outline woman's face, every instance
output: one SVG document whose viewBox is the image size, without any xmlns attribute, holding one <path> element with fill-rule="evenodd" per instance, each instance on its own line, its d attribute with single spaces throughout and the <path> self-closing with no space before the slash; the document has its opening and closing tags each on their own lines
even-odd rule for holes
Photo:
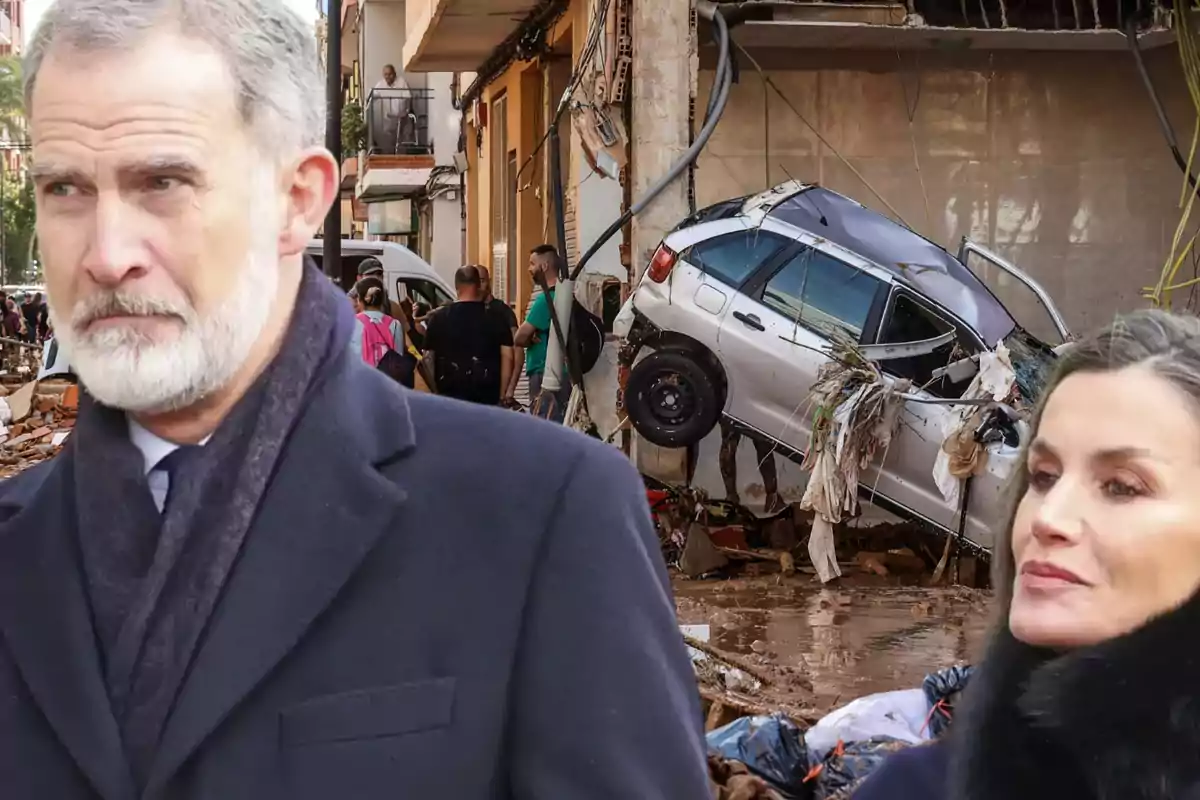
<svg viewBox="0 0 1200 800">
<path fill-rule="evenodd" d="M 1189 599 L 1200 586 L 1200 413 L 1183 392 L 1143 366 L 1113 372 L 1071 374 L 1051 393 L 1028 458 L 1029 485 L 1015 515 L 1012 544 L 1016 573 L 1008 626 L 1017 639 L 1039 647 L 1066 648 L 1090 645 L 1129 632 Z"/>
</svg>

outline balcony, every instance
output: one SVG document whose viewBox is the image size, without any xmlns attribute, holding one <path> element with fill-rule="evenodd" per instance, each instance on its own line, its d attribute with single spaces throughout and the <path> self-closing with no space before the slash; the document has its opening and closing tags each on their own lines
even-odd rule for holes
<svg viewBox="0 0 1200 800">
<path fill-rule="evenodd" d="M 513 33 L 539 4 L 538 0 L 407 0 L 406 15 L 407 34 L 403 52 L 404 70 L 408 72 L 474 72 L 509 35 Z"/>
<path fill-rule="evenodd" d="M 0 45 L 9 46 L 13 45 L 13 27 L 9 16 L 5 9 L 5 4 L 0 3 Z"/>
<path fill-rule="evenodd" d="M 429 128 L 429 113 L 433 92 L 426 89 L 374 89 L 369 94 L 365 105 L 366 125 L 366 151 L 365 164 L 356 188 L 356 196 L 362 200 L 391 198 L 415 193 L 425 187 L 435 163 Z"/>
</svg>

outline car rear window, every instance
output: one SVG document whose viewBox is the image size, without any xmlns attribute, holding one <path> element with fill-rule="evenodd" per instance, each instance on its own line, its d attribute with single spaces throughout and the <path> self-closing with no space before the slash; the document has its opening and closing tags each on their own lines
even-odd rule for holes
<svg viewBox="0 0 1200 800">
<path fill-rule="evenodd" d="M 781 250 L 791 240 L 772 232 L 753 229 L 726 234 L 698 243 L 684 251 L 682 259 L 711 276 L 733 287 L 739 287 L 753 274 L 756 269 Z"/>
</svg>

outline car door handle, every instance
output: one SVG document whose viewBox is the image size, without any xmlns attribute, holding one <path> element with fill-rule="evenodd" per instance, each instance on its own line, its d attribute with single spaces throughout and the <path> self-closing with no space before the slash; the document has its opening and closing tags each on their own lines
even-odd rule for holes
<svg viewBox="0 0 1200 800">
<path fill-rule="evenodd" d="M 765 327 L 760 320 L 758 316 L 751 314 L 745 314 L 741 312 L 735 311 L 732 316 L 748 327 L 760 331 L 765 331 Z"/>
</svg>

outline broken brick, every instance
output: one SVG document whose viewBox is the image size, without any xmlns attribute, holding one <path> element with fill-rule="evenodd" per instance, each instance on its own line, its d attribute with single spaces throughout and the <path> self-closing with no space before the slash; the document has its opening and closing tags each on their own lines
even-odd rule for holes
<svg viewBox="0 0 1200 800">
<path fill-rule="evenodd" d="M 53 432 L 51 428 L 43 426 L 36 429 L 30 432 L 29 436 L 34 439 L 39 439 Z"/>
<path fill-rule="evenodd" d="M 59 402 L 59 407 L 65 409 L 77 409 L 79 401 L 79 389 L 77 385 L 72 384 L 65 389 Z"/>
</svg>

